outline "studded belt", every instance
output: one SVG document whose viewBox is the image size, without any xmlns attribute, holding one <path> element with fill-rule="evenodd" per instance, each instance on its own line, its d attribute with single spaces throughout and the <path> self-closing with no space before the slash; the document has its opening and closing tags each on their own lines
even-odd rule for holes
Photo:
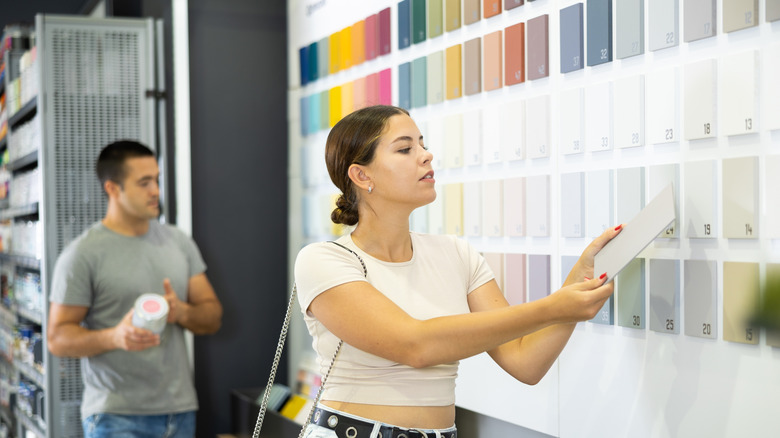
<svg viewBox="0 0 780 438">
<path fill-rule="evenodd" d="M 374 422 L 360 420 L 347 416 L 320 407 L 316 407 L 311 423 L 335 431 L 339 438 L 436 438 L 436 433 L 429 430 L 406 429 L 384 424 L 380 426 L 378 435 L 372 437 L 371 434 L 374 428 Z M 442 438 L 457 438 L 457 431 L 453 430 L 439 433 Z"/>
</svg>

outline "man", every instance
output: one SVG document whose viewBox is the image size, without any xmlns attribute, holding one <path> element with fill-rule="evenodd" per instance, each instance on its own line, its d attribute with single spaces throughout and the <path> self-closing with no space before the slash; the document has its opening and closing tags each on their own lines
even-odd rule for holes
<svg viewBox="0 0 780 438">
<path fill-rule="evenodd" d="M 81 412 L 85 438 L 112 437 L 194 437 L 197 402 L 184 336 L 185 328 L 196 334 L 214 334 L 221 325 L 222 307 L 205 273 L 205 264 L 195 243 L 179 229 L 159 223 L 159 169 L 153 152 L 143 145 L 133 141 L 119 141 L 106 146 L 100 153 L 96 166 L 98 177 L 108 197 L 107 212 L 102 221 L 93 225 L 64 249 L 55 266 L 52 282 L 47 339 L 50 352 L 58 356 L 81 357 L 84 390 Z M 146 292 L 163 295 L 169 306 L 166 327 L 160 335 L 132 324 L 133 307 L 137 298 Z"/>
</svg>

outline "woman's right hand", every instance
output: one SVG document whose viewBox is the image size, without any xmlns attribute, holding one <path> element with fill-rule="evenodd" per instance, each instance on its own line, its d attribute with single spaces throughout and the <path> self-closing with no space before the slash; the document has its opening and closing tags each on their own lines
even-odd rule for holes
<svg viewBox="0 0 780 438">
<path fill-rule="evenodd" d="M 611 281 L 605 284 L 606 275 L 603 275 L 598 278 L 590 279 L 568 285 L 553 293 L 549 298 L 553 300 L 557 313 L 560 318 L 559 323 L 570 323 L 589 320 L 595 317 L 614 291 L 614 282 Z"/>
</svg>

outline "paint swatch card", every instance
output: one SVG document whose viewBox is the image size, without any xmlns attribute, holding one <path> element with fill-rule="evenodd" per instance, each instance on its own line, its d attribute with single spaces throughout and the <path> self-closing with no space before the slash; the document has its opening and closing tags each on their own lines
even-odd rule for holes
<svg viewBox="0 0 780 438">
<path fill-rule="evenodd" d="M 504 159 L 511 161 L 525 159 L 525 133 L 526 121 L 525 100 L 519 100 L 505 103 L 501 105 L 500 120 L 500 139 L 502 152 Z"/>
<path fill-rule="evenodd" d="M 721 58 L 719 83 L 721 118 L 724 135 L 737 135 L 758 132 L 758 86 L 759 58 L 756 49 L 728 55 Z"/>
<path fill-rule="evenodd" d="M 648 3 L 649 9 L 649 46 L 651 51 L 677 46 L 679 43 L 679 9 L 678 0 L 653 0 Z"/>
<path fill-rule="evenodd" d="M 717 297 L 718 286 L 717 263 L 712 260 L 685 260 L 683 265 L 684 271 L 684 284 L 683 288 L 685 324 L 685 335 L 710 339 L 716 339 L 718 331 L 717 320 Z"/>
<path fill-rule="evenodd" d="M 548 14 L 530 19 L 527 24 L 527 44 L 528 80 L 534 80 L 549 76 L 549 47 Z"/>
<path fill-rule="evenodd" d="M 582 69 L 584 66 L 584 48 L 583 25 L 583 3 L 577 3 L 568 7 L 561 9 L 560 14 L 560 67 L 561 73 L 566 73 Z"/>
<path fill-rule="evenodd" d="M 582 88 L 575 88 L 562 91 L 559 95 L 559 103 L 558 110 L 560 131 L 559 132 L 559 141 L 561 149 L 561 154 L 566 155 L 581 153 L 584 151 L 584 92 Z"/>
<path fill-rule="evenodd" d="M 438 51 L 427 55 L 427 88 L 428 92 L 427 97 L 428 105 L 431 105 L 443 102 L 445 94 L 444 52 Z"/>
<path fill-rule="evenodd" d="M 624 327 L 638 329 L 644 329 L 646 325 L 645 290 L 645 268 L 644 259 L 640 258 L 636 258 L 631 260 L 622 272 L 621 276 L 617 280 L 615 291 L 617 298 L 618 310 L 617 314 L 618 318 L 618 325 Z"/>
<path fill-rule="evenodd" d="M 499 89 L 503 86 L 502 46 L 503 32 L 500 30 L 485 35 L 484 40 L 484 60 L 483 64 L 484 74 L 484 90 L 489 91 Z"/>
<path fill-rule="evenodd" d="M 410 46 L 412 37 L 411 33 L 412 29 L 411 22 L 411 0 L 403 0 L 398 3 L 397 16 L 398 14 L 398 46 L 399 50 Z"/>
<path fill-rule="evenodd" d="M 624 225 L 624 229 L 613 239 L 596 255 L 594 272 L 607 273 L 607 281 L 611 281 L 624 268 L 647 246 L 665 229 L 676 219 L 674 187 L 670 184 L 657 196 L 637 215 L 629 222 Z"/>
<path fill-rule="evenodd" d="M 635 75 L 615 80 L 613 87 L 613 96 L 615 120 L 614 125 L 614 143 L 617 148 L 639 147 L 645 144 L 645 86 L 644 75 Z"/>
<path fill-rule="evenodd" d="M 680 260 L 673 260 L 651 259 L 649 263 L 649 328 L 654 331 L 663 333 L 678 334 L 680 330 Z"/>
<path fill-rule="evenodd" d="M 502 5 L 501 0 L 483 0 L 483 14 L 485 18 L 487 18 L 499 15 L 502 11 Z"/>
<path fill-rule="evenodd" d="M 525 230 L 525 192 L 526 182 L 525 177 L 517 177 L 504 180 L 503 188 L 504 214 L 504 231 L 507 236 L 516 237 L 522 237 L 526 235 Z"/>
<path fill-rule="evenodd" d="M 504 56 L 505 68 L 505 81 L 507 85 L 514 85 L 525 81 L 525 23 L 519 23 L 505 28 L 505 52 Z"/>
<path fill-rule="evenodd" d="M 469 25 L 478 22 L 481 18 L 481 13 L 480 0 L 463 0 L 463 19 L 465 25 Z"/>
<path fill-rule="evenodd" d="M 443 9 L 442 0 L 428 0 L 428 38 L 434 38 L 443 34 Z"/>
<path fill-rule="evenodd" d="M 521 304 L 526 302 L 526 274 L 527 270 L 526 265 L 526 254 L 505 254 L 505 285 L 504 294 L 509 304 L 512 305 Z"/>
<path fill-rule="evenodd" d="M 461 44 L 446 48 L 446 98 L 450 100 L 462 97 L 462 80 L 461 67 L 462 63 L 461 52 Z"/>
<path fill-rule="evenodd" d="M 464 59 L 463 73 L 464 79 L 464 95 L 473 95 L 481 92 L 482 80 L 481 75 L 482 67 L 481 62 L 482 58 L 481 51 L 481 38 L 478 37 L 465 42 L 463 46 L 465 54 Z"/>
<path fill-rule="evenodd" d="M 708 59 L 689 64 L 684 67 L 684 109 L 684 136 L 686 140 L 691 140 L 716 137 L 717 115 L 716 111 L 717 103 L 717 61 L 713 59 Z"/>
<path fill-rule="evenodd" d="M 587 66 L 594 66 L 612 61 L 612 0 L 587 0 Z"/>
<path fill-rule="evenodd" d="M 427 33 L 426 28 L 426 0 L 411 0 L 412 30 L 412 40 L 415 45 L 423 41 L 425 41 Z"/>
<path fill-rule="evenodd" d="M 715 36 L 717 28 L 716 11 L 716 0 L 683 0 L 683 6 L 684 28 L 684 42 L 690 42 Z"/>
<path fill-rule="evenodd" d="M 391 52 L 391 23 L 390 8 L 388 7 L 379 12 L 378 17 L 378 33 L 379 51 L 379 55 L 385 55 Z"/>
<path fill-rule="evenodd" d="M 723 0 L 723 28 L 725 32 L 732 32 L 758 25 L 758 0 Z"/>
<path fill-rule="evenodd" d="M 723 159 L 722 165 L 723 229 L 724 237 L 729 238 L 756 239 L 759 233 L 757 220 L 758 208 L 758 156 Z"/>
<path fill-rule="evenodd" d="M 447 32 L 450 32 L 457 29 L 461 27 L 461 0 L 445 0 L 445 14 L 444 18 L 445 22 L 445 28 Z"/>
<path fill-rule="evenodd" d="M 504 0 L 504 9 L 507 10 L 513 9 L 524 4 L 524 0 Z"/>
<path fill-rule="evenodd" d="M 686 162 L 684 166 L 685 173 L 684 220 L 686 227 L 685 234 L 690 238 L 704 238 L 713 239 L 718 236 L 717 205 L 717 165 L 715 160 L 706 161 Z"/>
<path fill-rule="evenodd" d="M 630 57 L 639 55 L 644 53 L 644 0 L 624 0 L 616 3 L 616 55 L 618 59 L 624 59 Z"/>
<path fill-rule="evenodd" d="M 482 217 L 483 235 L 490 237 L 503 237 L 503 180 L 489 180 L 482 182 Z"/>
<path fill-rule="evenodd" d="M 550 96 L 546 94 L 531 98 L 526 101 L 526 139 L 525 143 L 527 156 L 529 158 L 544 158 L 549 157 L 551 153 L 550 132 Z"/>
<path fill-rule="evenodd" d="M 751 319 L 759 304 L 759 263 L 730 262 L 726 261 L 723 265 L 723 339 L 727 341 L 751 344 L 759 344 L 760 329 L 751 323 Z"/>
</svg>

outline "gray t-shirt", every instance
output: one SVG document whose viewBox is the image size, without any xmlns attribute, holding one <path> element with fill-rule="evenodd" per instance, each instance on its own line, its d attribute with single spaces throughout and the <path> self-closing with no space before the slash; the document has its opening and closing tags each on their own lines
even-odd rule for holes
<svg viewBox="0 0 780 438">
<path fill-rule="evenodd" d="M 92 330 L 114 327 L 134 305 L 136 299 L 143 293 L 164 294 L 163 280 L 169 277 L 172 287 L 182 301 L 187 301 L 188 282 L 191 277 L 205 271 L 205 264 L 194 241 L 177 228 L 151 221 L 149 230 L 144 236 L 130 237 L 113 232 L 100 223 L 93 225 L 64 249 L 55 266 L 52 281 L 50 301 L 60 304 L 89 307 L 83 325 Z M 161 336 L 161 345 L 137 352 L 130 352 L 119 349 L 82 359 L 81 364 L 84 389 L 81 411 L 82 419 L 97 413 L 109 413 L 131 415 L 156 415 L 196 410 L 198 406 L 184 338 L 184 329 L 176 324 L 167 324 Z"/>
</svg>

